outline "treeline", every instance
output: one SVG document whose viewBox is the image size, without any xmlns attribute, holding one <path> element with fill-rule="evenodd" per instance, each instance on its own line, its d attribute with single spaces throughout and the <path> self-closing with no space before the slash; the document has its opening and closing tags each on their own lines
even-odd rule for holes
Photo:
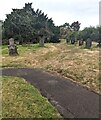
<svg viewBox="0 0 101 120">
<path fill-rule="evenodd" d="M 86 40 L 88 38 L 92 39 L 92 41 L 99 42 L 100 38 L 100 34 L 99 33 L 101 28 L 99 27 L 88 27 L 84 28 L 84 30 L 80 31 L 79 30 L 78 39 L 84 38 L 82 39 Z"/>
<path fill-rule="evenodd" d="M 47 14 L 43 14 L 45 13 L 38 9 L 35 11 L 32 7 L 32 3 L 29 3 L 24 5 L 26 6 L 21 9 L 12 9 L 12 10 L 11 14 L 7 14 L 7 19 L 4 21 L 3 26 L 3 41 L 1 42 L 6 43 L 7 43 L 8 39 L 13 38 L 16 40 L 14 41 L 19 41 L 20 44 L 31 42 L 31 43 L 35 43 L 39 42 L 40 38 L 42 38 L 44 35 L 45 42 L 60 42 L 59 39 L 60 30 L 59 27 L 55 26 L 52 19 L 50 18 L 48 18 Z"/>
<path fill-rule="evenodd" d="M 87 27 L 82 30 L 78 30 L 80 29 L 80 24 L 77 20 L 77 22 L 75 22 L 70 25 L 69 23 L 65 23 L 64 25 L 60 26 L 60 34 L 61 38 L 66 39 L 67 39 L 67 42 L 70 42 L 74 44 L 76 42 L 82 40 L 80 41 L 85 41 L 86 42 L 88 38 L 92 41 L 97 42 L 100 47 L 101 45 L 101 27 L 94 27 L 90 26 L 92 27 Z"/>
<path fill-rule="evenodd" d="M 32 9 L 32 3 L 31 3 L 26 4 L 25 2 L 25 6 L 21 9 L 12 9 L 12 10 L 11 14 L 8 14 L 6 15 L 7 17 L 3 23 L 2 38 L 2 43 L 8 43 L 8 41 L 10 38 L 14 38 L 14 40 L 19 42 L 20 44 L 27 43 L 41 43 L 41 45 L 44 45 L 44 42 L 51 42 L 55 43 L 60 42 L 60 39 L 66 39 L 68 43 L 69 42 L 71 42 L 73 44 L 79 40 L 83 41 L 87 41 L 88 38 L 91 39 L 91 40 L 99 43 L 100 46 L 101 44 L 101 27 L 89 27 L 83 28 L 85 29 L 81 31 L 80 28 L 81 23 L 78 22 L 80 21 L 73 22 L 72 24 L 66 23 L 60 26 L 55 26 L 54 22 L 53 22 L 52 18 L 48 18 L 47 14 L 38 9 L 35 11 L 33 7 Z"/>
</svg>

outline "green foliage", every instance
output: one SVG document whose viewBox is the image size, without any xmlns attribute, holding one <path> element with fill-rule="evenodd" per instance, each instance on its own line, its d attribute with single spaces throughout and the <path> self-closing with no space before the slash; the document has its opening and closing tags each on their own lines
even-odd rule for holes
<svg viewBox="0 0 101 120">
<path fill-rule="evenodd" d="M 101 27 L 94 27 L 90 26 L 92 27 L 87 27 L 82 30 L 79 31 L 80 27 L 80 23 L 77 21 L 78 22 L 74 22 L 70 25 L 69 23 L 62 24 L 64 25 L 59 26 L 60 28 L 60 35 L 62 36 L 59 36 L 63 39 L 67 39 L 70 43 L 71 40 L 71 44 L 73 40 L 73 43 L 77 41 L 78 40 L 86 41 L 89 37 L 91 40 L 99 43 L 98 46 L 101 46 Z"/>
<path fill-rule="evenodd" d="M 70 29 L 73 29 L 75 31 L 79 31 L 80 27 L 81 22 L 80 24 L 77 20 L 77 22 L 73 22 L 70 27 L 72 28 Z"/>
<path fill-rule="evenodd" d="M 96 42 L 98 42 L 99 38 L 99 32 L 98 28 L 92 27 L 86 27 L 85 29 L 79 32 L 79 34 L 80 38 L 84 38 L 82 39 L 87 40 L 87 38 L 89 38 Z"/>
<path fill-rule="evenodd" d="M 35 43 L 39 42 L 39 37 L 41 34 L 45 36 L 47 38 L 49 38 L 54 35 L 59 36 L 59 32 L 57 34 L 57 31 L 59 31 L 59 28 L 57 28 L 54 24 L 52 19 L 50 17 L 50 19 L 44 14 L 45 13 L 38 9 L 36 11 L 31 7 L 32 3 L 29 3 L 24 5 L 26 6 L 21 9 L 12 9 L 12 10 L 11 14 L 9 14 L 8 13 L 7 18 L 4 22 L 3 27 L 3 39 L 8 39 L 13 37 L 15 40 L 20 42 L 20 44 L 30 42 Z M 56 41 L 57 43 L 57 38 Z M 51 41 L 52 43 L 52 40 Z"/>
<path fill-rule="evenodd" d="M 70 43 L 74 44 L 76 41 L 78 36 L 78 32 L 80 28 L 80 26 L 81 22 L 80 24 L 77 20 L 77 22 L 73 22 L 71 25 L 68 23 L 62 24 L 64 25 L 59 26 L 60 28 L 60 37 L 63 39 L 68 39 L 70 41 L 72 42 Z"/>
</svg>

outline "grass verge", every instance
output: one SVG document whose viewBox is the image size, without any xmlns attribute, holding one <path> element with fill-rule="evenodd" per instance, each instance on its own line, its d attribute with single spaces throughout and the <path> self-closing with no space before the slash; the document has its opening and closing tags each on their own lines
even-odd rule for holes
<svg viewBox="0 0 101 120">
<path fill-rule="evenodd" d="M 49 103 L 47 99 L 42 96 L 38 90 L 24 80 L 25 79 L 14 77 L 9 77 L 3 76 L 2 81 L 2 89 L 3 87 L 2 94 L 3 97 L 2 102 L 2 117 L 5 118 L 60 118 L 60 115 L 56 109 Z"/>
</svg>

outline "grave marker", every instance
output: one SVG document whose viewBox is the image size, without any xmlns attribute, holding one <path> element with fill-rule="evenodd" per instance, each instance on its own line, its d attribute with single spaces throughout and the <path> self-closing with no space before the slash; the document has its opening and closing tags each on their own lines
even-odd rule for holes
<svg viewBox="0 0 101 120">
<path fill-rule="evenodd" d="M 85 43 L 86 46 L 85 47 L 89 49 L 89 47 L 90 49 L 92 45 L 92 41 L 89 37 L 86 41 L 86 45 Z"/>
<path fill-rule="evenodd" d="M 18 55 L 17 48 L 16 44 L 14 44 L 14 40 L 15 39 L 11 38 L 9 40 L 8 50 L 9 48 L 9 55 L 11 56 Z"/>
</svg>

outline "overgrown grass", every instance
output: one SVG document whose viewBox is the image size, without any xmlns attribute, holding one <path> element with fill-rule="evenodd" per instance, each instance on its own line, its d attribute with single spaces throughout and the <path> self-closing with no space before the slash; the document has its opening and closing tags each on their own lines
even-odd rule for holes
<svg viewBox="0 0 101 120">
<path fill-rule="evenodd" d="M 51 44 L 46 44 L 45 43 L 46 47 L 42 48 L 39 47 L 38 44 L 33 45 L 28 48 L 29 47 L 19 46 L 18 45 L 19 55 L 20 56 L 11 57 L 7 54 L 4 54 L 7 53 L 7 49 L 6 48 L 2 49 L 6 51 L 3 54 L 2 60 L 3 62 L 2 66 L 5 67 L 22 67 L 37 68 L 41 68 L 59 73 L 60 74 L 65 77 L 69 77 L 73 79 L 72 80 L 81 84 L 88 87 L 96 92 L 99 92 L 99 48 L 96 47 L 96 43 L 94 43 L 91 49 L 85 49 L 85 47 L 83 46 L 81 47 L 76 44 L 77 45 L 66 44 L 63 39 L 63 41 L 60 43 L 56 44 L 50 43 Z"/>
<path fill-rule="evenodd" d="M 16 46 L 18 47 L 18 52 L 20 55 L 27 51 L 37 51 L 35 50 L 40 49 L 42 48 L 38 45 L 40 44 L 28 44 L 30 45 L 24 44 L 26 45 L 20 45 Z M 2 50 L 2 55 L 4 56 L 8 56 L 8 46 L 7 45 L 3 45 L 1 46 Z M 46 46 L 45 46 L 46 48 L 48 47 Z"/>
<path fill-rule="evenodd" d="M 25 79 L 14 77 L 8 77 L 4 76 L 2 80 L 2 117 L 5 118 L 59 118 L 61 117 L 57 110 L 50 104 L 46 98 L 42 97 L 42 96 L 38 90 L 24 80 Z"/>
</svg>

